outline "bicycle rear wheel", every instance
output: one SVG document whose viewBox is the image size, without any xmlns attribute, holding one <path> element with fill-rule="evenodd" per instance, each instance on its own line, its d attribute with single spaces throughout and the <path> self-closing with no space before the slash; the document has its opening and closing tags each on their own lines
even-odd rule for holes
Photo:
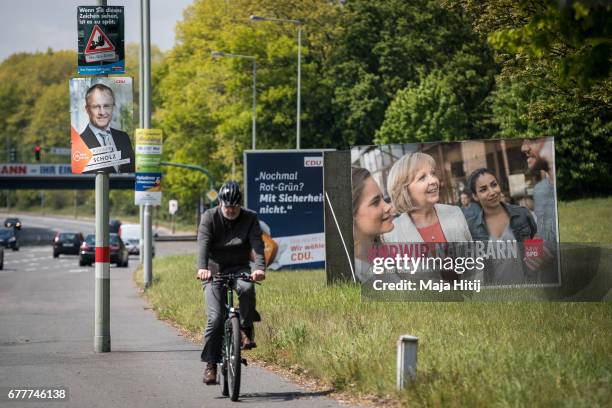
<svg viewBox="0 0 612 408">
<path fill-rule="evenodd" d="M 230 319 L 231 330 L 229 338 L 227 339 L 229 348 L 229 352 L 227 356 L 227 370 L 229 385 L 230 399 L 233 401 L 237 401 L 239 397 L 241 374 L 241 362 L 240 347 L 241 343 L 240 326 L 238 317 L 234 315 Z"/>
</svg>

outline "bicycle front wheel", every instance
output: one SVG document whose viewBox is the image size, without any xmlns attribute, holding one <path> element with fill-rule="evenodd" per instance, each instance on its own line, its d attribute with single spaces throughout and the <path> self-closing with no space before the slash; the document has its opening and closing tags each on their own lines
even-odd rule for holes
<svg viewBox="0 0 612 408">
<path fill-rule="evenodd" d="M 227 357 L 227 365 L 229 385 L 230 397 L 231 401 L 237 401 L 239 397 L 241 374 L 241 355 L 240 353 L 241 337 L 239 320 L 237 316 L 231 316 L 230 321 L 231 329 L 230 336 L 227 340 L 229 344 L 229 353 Z"/>
</svg>

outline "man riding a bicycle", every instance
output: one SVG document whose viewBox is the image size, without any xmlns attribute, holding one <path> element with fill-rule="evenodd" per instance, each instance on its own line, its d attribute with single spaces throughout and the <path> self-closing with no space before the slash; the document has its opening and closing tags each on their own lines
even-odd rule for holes
<svg viewBox="0 0 612 408">
<path fill-rule="evenodd" d="M 198 265 L 197 278 L 202 281 L 208 320 L 204 335 L 204 346 L 200 360 L 207 363 L 203 381 L 207 384 L 215 384 L 217 380 L 217 363 L 221 362 L 224 319 L 224 296 L 222 282 L 214 280 L 222 274 L 236 274 L 247 272 L 253 282 L 237 279 L 233 288 L 239 296 L 239 307 L 242 347 L 248 349 L 254 347 L 253 336 L 253 322 L 260 320 L 255 308 L 256 304 L 254 282 L 265 280 L 264 244 L 261 237 L 262 233 L 256 212 L 241 207 L 242 194 L 238 184 L 233 181 L 227 181 L 219 191 L 220 205 L 205 212 L 202 217 L 198 232 Z M 255 256 L 255 269 L 251 272 L 250 263 L 252 251 Z"/>
</svg>

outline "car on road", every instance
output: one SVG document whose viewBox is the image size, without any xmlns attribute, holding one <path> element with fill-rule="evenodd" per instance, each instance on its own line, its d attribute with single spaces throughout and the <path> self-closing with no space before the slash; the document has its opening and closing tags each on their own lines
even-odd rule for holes
<svg viewBox="0 0 612 408">
<path fill-rule="evenodd" d="M 19 240 L 15 229 L 11 228 L 0 228 L 0 246 L 6 248 L 10 248 L 14 251 L 19 251 Z"/>
<path fill-rule="evenodd" d="M 118 234 L 112 233 L 109 235 L 110 263 L 114 263 L 119 267 L 128 267 L 129 255 L 127 248 Z M 95 241 L 95 234 L 89 234 L 82 243 L 79 250 L 79 266 L 92 265 L 95 261 L 96 244 Z"/>
<path fill-rule="evenodd" d="M 53 257 L 56 258 L 61 254 L 66 254 L 79 255 L 79 249 L 84 240 L 82 233 L 78 232 L 58 232 L 55 236 L 53 242 Z"/>
<path fill-rule="evenodd" d="M 11 228 L 15 229 L 20 230 L 22 226 L 22 224 L 19 218 L 12 217 L 10 218 L 6 218 L 4 222 L 4 226 L 7 228 Z"/>
<path fill-rule="evenodd" d="M 121 224 L 120 235 L 126 246 L 130 254 L 139 255 L 140 247 L 140 224 Z M 152 248 L 152 256 L 155 257 L 155 246 L 153 243 Z"/>
</svg>

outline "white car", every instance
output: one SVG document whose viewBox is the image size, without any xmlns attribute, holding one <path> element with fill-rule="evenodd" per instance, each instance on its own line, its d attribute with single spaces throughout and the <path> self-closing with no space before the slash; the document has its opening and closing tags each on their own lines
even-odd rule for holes
<svg viewBox="0 0 612 408">
<path fill-rule="evenodd" d="M 128 250 L 129 254 L 133 254 L 138 255 L 140 247 L 140 224 L 122 224 L 120 228 L 119 233 Z M 153 242 L 152 251 L 152 256 L 155 257 L 155 246 Z"/>
</svg>

